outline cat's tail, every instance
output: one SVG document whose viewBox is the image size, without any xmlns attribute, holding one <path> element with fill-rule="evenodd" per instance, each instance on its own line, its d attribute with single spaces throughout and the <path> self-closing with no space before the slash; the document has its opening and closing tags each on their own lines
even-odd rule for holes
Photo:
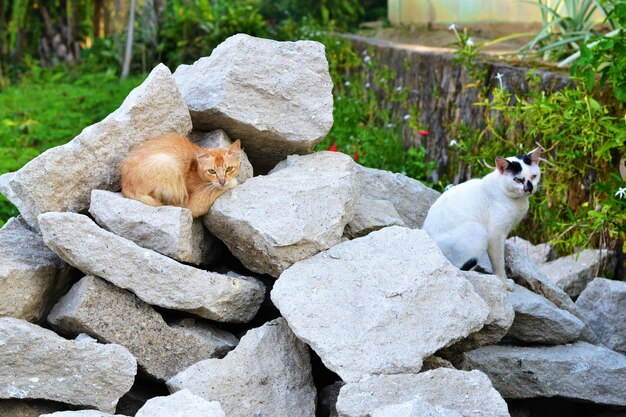
<svg viewBox="0 0 626 417">
<path fill-rule="evenodd" d="M 463 264 L 460 268 L 460 270 L 464 271 L 468 271 L 475 267 L 477 264 L 477 258 L 471 258 Z"/>
</svg>

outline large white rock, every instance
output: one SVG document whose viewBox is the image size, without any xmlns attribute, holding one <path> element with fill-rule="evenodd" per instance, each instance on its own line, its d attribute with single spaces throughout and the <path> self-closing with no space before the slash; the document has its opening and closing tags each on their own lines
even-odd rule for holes
<svg viewBox="0 0 626 417">
<path fill-rule="evenodd" d="M 361 381 L 347 384 L 341 389 L 337 404 L 337 408 L 340 417 L 369 417 L 371 412 L 377 412 L 382 407 L 401 404 L 405 402 L 414 400 L 416 396 L 435 407 L 443 408 L 447 412 L 456 412 L 464 417 L 509 417 L 507 405 L 485 374 L 478 371 L 470 372 L 441 368 L 417 374 L 379 375 L 368 378 Z"/>
<path fill-rule="evenodd" d="M 384 406 L 373 411 L 367 416 L 371 417 L 462 417 L 462 415 L 456 411 L 442 408 L 438 406 L 434 406 L 417 396 L 412 400 L 400 404 Z"/>
<path fill-rule="evenodd" d="M 141 85 L 133 90 L 118 109 L 103 120 L 84 129 L 78 136 L 68 143 L 48 150 L 32 160 L 19 170 L 8 181 L 8 185 L 15 196 L 21 213 L 31 226 L 37 227 L 37 216 L 42 213 L 56 211 L 82 212 L 89 207 L 90 196 L 92 189 L 102 189 L 116 191 L 120 189 L 119 165 L 131 148 L 155 136 L 171 132 L 186 134 L 191 130 L 191 120 L 185 104 L 167 67 L 160 63 Z M 11 192 L 6 196 L 11 199 Z"/>
<path fill-rule="evenodd" d="M 9 318 L 0 318 L 0 398 L 18 398 L 47 399 L 75 405 L 94 407 L 105 412 L 113 412 L 120 397 L 131 389 L 138 366 L 133 356 L 123 346 L 112 344 L 104 345 L 91 342 L 68 341 L 51 331 L 19 319 Z"/>
<path fill-rule="evenodd" d="M 167 385 L 171 392 L 187 389 L 206 400 L 219 402 L 228 417 L 250 417 L 256 415 L 278 417 L 315 417 L 315 406 L 316 392 L 313 381 L 308 347 L 294 336 L 284 319 L 279 318 L 247 333 L 241 339 L 239 345 L 222 359 L 209 359 L 197 363 L 168 381 Z"/>
<path fill-rule="evenodd" d="M 356 381 L 368 375 L 419 372 L 424 358 L 480 329 L 487 319 L 490 309 L 457 268 L 449 263 L 429 236 L 421 230 L 393 226 L 338 245 L 307 260 L 296 263 L 279 277 L 271 293 L 272 300 L 297 336 L 311 346 L 329 369 L 335 372 L 345 381 Z"/>
<path fill-rule="evenodd" d="M 226 417 L 219 403 L 215 401 L 210 402 L 194 394 L 188 390 L 183 390 L 167 396 L 151 398 L 137 413 L 134 417 Z"/>
<path fill-rule="evenodd" d="M 192 313 L 211 320 L 230 322 L 247 322 L 253 318 L 264 298 L 265 288 L 262 283 L 252 278 L 235 278 L 194 268 L 180 263 L 151 250 L 143 248 L 128 240 L 102 229 L 86 216 L 74 213 L 46 213 L 38 216 L 45 243 L 63 259 L 86 274 L 100 277 L 123 289 L 128 289 L 149 304 Z"/>
<path fill-rule="evenodd" d="M 556 286 L 564 291 L 571 297 L 577 297 L 584 289 L 589 282 L 599 275 L 603 267 L 610 272 L 615 267 L 615 258 L 612 252 L 605 250 L 598 250 L 586 249 L 578 254 L 574 254 L 562 257 L 541 266 L 541 270 Z"/>
<path fill-rule="evenodd" d="M 587 320 L 592 329 L 599 337 L 604 345 L 619 352 L 626 353 L 626 282 L 622 281 L 611 280 L 603 278 L 595 278 L 586 287 L 577 299 L 576 304 L 582 314 Z"/>
<path fill-rule="evenodd" d="M 517 247 L 521 251 L 527 255 L 528 257 L 538 265 L 540 265 L 553 260 L 556 256 L 555 247 L 544 243 L 535 245 L 528 241 L 518 236 L 514 236 L 506 240 Z"/>
<path fill-rule="evenodd" d="M 392 173 L 388 171 L 364 167 L 355 163 L 357 169 L 362 197 L 372 199 L 387 200 L 393 203 L 396 210 L 407 227 L 414 228 L 421 228 L 430 207 L 440 195 L 440 193 L 424 185 L 418 181 L 398 173 Z"/>
<path fill-rule="evenodd" d="M 0 316 L 9 316 L 35 322 L 40 321 L 50 309 L 58 297 L 66 291 L 70 284 L 70 267 L 45 245 L 42 236 L 25 228 L 16 220 L 10 220 L 0 231 Z"/>
<path fill-rule="evenodd" d="M 218 259 L 222 249 L 218 241 L 205 230 L 201 219 L 192 217 L 191 211 L 185 208 L 170 206 L 153 207 L 132 199 L 124 198 L 121 194 L 102 190 L 94 190 L 91 195 L 91 200 L 89 211 L 97 223 L 106 230 L 132 241 L 142 247 L 153 250 L 164 255 L 182 262 L 199 265 L 212 263 Z"/>
<path fill-rule="evenodd" d="M 231 334 L 217 329 L 209 330 L 209 335 L 204 337 L 180 327 L 169 327 L 158 312 L 129 292 L 118 288 L 99 278 L 89 276 L 81 279 L 55 306 L 48 317 L 49 323 L 56 329 L 73 334 L 86 333 L 105 343 L 116 343 L 125 347 L 134 355 L 141 369 L 154 378 L 165 381 L 189 366 L 204 359 L 222 357 L 237 344 L 238 340 Z"/>
<path fill-rule="evenodd" d="M 491 346 L 464 353 L 463 369 L 478 369 L 488 375 L 497 390 L 506 398 L 560 397 L 590 401 L 597 403 L 626 406 L 626 356 L 603 347 L 581 342 L 572 344 L 542 347 Z"/>
<path fill-rule="evenodd" d="M 192 141 L 198 145 L 207 148 L 222 148 L 229 147 L 233 142 L 223 130 L 219 129 L 211 132 L 192 131 L 192 132 L 189 136 Z M 253 177 L 253 167 L 248 158 L 243 148 L 241 152 L 240 169 L 239 173 L 237 176 L 238 184 L 242 184 L 248 179 Z"/>
<path fill-rule="evenodd" d="M 319 152 L 311 155 L 290 157 L 274 169 L 269 175 L 254 177 L 218 199 L 204 218 L 205 224 L 210 231 L 227 245 L 231 252 L 250 270 L 276 277 L 295 262 L 305 259 L 340 242 L 346 225 L 352 218 L 358 194 L 358 182 L 352 159 L 344 154 L 332 152 Z"/>
<path fill-rule="evenodd" d="M 582 321 L 572 314 L 557 307 L 547 299 L 521 286 L 514 284 L 514 289 L 508 295 L 515 311 L 515 319 L 509 331 L 510 335 L 522 341 L 549 344 L 562 344 L 576 340 L 580 335 L 585 325 Z"/>
<path fill-rule="evenodd" d="M 222 129 L 235 139 L 240 139 L 256 169 L 266 172 L 279 161 L 292 154 L 309 153 L 317 143 L 324 138 L 332 126 L 333 120 L 332 115 L 333 109 L 332 84 L 323 45 L 314 41 L 281 42 L 238 34 L 227 39 L 215 48 L 209 57 L 202 58 L 191 65 L 180 65 L 174 73 L 174 78 L 189 108 L 195 129 L 204 131 Z"/>
</svg>

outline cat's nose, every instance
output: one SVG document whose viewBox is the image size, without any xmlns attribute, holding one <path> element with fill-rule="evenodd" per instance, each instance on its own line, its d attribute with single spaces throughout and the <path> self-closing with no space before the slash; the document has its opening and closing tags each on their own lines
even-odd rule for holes
<svg viewBox="0 0 626 417">
<path fill-rule="evenodd" d="M 220 185 L 224 185 L 226 181 L 225 178 L 219 178 L 219 181 Z"/>
<path fill-rule="evenodd" d="M 532 193 L 533 189 L 533 185 L 528 179 L 524 187 L 524 191 L 528 193 Z"/>
</svg>

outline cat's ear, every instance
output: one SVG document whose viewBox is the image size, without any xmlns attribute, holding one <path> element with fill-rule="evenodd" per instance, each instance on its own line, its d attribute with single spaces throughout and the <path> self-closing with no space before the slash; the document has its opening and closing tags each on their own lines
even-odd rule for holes
<svg viewBox="0 0 626 417">
<path fill-rule="evenodd" d="M 538 165 L 540 161 L 541 155 L 541 153 L 545 151 L 543 147 L 539 146 L 537 148 L 532 151 L 528 154 L 532 162 Z"/>
<path fill-rule="evenodd" d="M 233 154 L 238 154 L 241 150 L 241 144 L 239 139 L 236 140 L 236 141 L 231 144 L 228 148 L 228 153 Z"/>
<path fill-rule="evenodd" d="M 508 160 L 503 157 L 499 156 L 497 156 L 495 161 L 497 170 L 501 174 L 503 175 L 510 163 Z"/>
</svg>

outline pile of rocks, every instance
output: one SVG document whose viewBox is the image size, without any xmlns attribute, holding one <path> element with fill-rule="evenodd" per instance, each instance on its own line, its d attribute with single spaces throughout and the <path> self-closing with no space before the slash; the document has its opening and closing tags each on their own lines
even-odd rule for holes
<svg viewBox="0 0 626 417">
<path fill-rule="evenodd" d="M 0 176 L 0 190 L 19 207 L 22 217 L 10 220 L 0 232 L 0 292 L 0 399 L 0 416 L 107 416 L 114 412 L 141 417 L 172 416 L 307 416 L 324 415 L 344 416 L 509 416 L 504 398 L 557 396 L 625 406 L 626 357 L 599 344 L 624 352 L 623 314 L 607 323 L 602 308 L 612 311 L 625 303 L 623 282 L 594 279 L 575 304 L 511 241 L 507 247 L 507 264 L 518 285 L 510 294 L 496 276 L 460 271 L 447 261 L 431 238 L 419 228 L 438 193 L 403 175 L 361 167 L 341 152 L 310 152 L 332 127 L 332 86 L 322 45 L 312 42 L 278 42 L 237 35 L 224 42 L 209 57 L 171 73 L 162 64 L 105 120 L 87 128 L 68 144 L 46 151 L 19 171 Z M 165 131 L 186 134 L 204 146 L 225 146 L 233 136 L 241 140 L 246 153 L 237 187 L 220 197 L 206 217 L 193 220 L 188 210 L 174 207 L 150 207 L 120 196 L 119 163 L 132 147 Z"/>
</svg>

